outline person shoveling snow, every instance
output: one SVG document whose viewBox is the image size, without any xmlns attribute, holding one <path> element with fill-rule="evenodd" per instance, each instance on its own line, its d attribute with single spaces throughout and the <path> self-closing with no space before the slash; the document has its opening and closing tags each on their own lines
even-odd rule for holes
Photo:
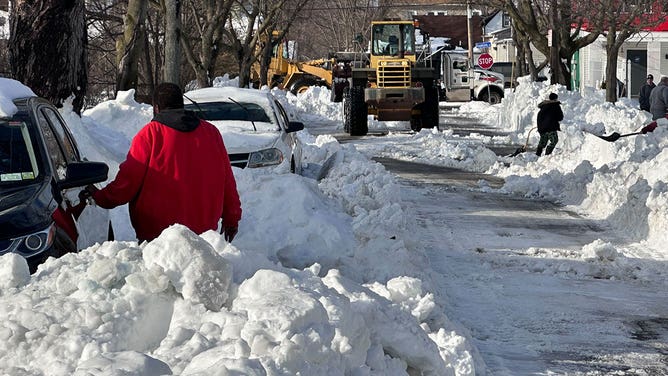
<svg viewBox="0 0 668 376">
<path fill-rule="evenodd" d="M 540 135 L 540 139 L 536 151 L 536 156 L 541 156 L 543 150 L 545 147 L 545 154 L 547 155 L 551 154 L 558 141 L 558 137 L 557 133 L 560 129 L 560 124 L 558 123 L 564 119 L 564 115 L 558 100 L 558 95 L 555 93 L 550 93 L 548 99 L 542 102 L 538 106 L 540 109 L 537 116 L 537 128 Z"/>
</svg>

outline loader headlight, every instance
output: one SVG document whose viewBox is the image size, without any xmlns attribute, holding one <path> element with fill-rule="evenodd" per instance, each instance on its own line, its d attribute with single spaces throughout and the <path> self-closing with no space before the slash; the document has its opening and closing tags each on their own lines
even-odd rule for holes
<svg viewBox="0 0 668 376">
<path fill-rule="evenodd" d="M 280 164 L 283 160 L 283 153 L 279 149 L 275 148 L 272 148 L 263 150 L 250 153 L 249 157 L 248 166 L 249 168 L 253 168 L 262 167 Z"/>
</svg>

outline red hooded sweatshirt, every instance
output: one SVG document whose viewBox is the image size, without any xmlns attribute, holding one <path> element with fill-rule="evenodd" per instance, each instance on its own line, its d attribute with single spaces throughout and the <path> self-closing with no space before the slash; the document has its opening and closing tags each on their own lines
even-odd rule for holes
<svg viewBox="0 0 668 376">
<path fill-rule="evenodd" d="M 221 217 L 225 226 L 236 227 L 241 217 L 241 206 L 229 158 L 221 134 L 211 123 L 197 119 L 192 113 L 181 110 L 163 110 L 137 133 L 133 139 L 125 161 L 120 166 L 116 178 L 104 188 L 94 193 L 93 198 L 99 206 L 108 209 L 128 203 L 130 218 L 139 240 L 150 240 L 159 236 L 162 231 L 171 225 L 178 223 L 186 226 L 197 234 L 216 229 Z"/>
</svg>

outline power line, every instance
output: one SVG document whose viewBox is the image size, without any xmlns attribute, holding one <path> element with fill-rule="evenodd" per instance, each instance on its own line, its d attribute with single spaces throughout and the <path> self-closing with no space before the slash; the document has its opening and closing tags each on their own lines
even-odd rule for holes
<svg viewBox="0 0 668 376">
<path fill-rule="evenodd" d="M 427 4 L 402 4 L 384 5 L 375 7 L 365 6 L 357 6 L 335 7 L 319 7 L 305 8 L 311 10 L 364 10 L 371 9 L 400 8 L 417 8 L 434 7 L 457 6 L 466 6 L 466 2 L 458 3 L 449 3 Z"/>
</svg>

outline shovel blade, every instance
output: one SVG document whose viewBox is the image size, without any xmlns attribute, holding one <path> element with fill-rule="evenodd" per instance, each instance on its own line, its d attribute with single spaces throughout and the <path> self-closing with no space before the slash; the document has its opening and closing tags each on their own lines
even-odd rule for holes
<svg viewBox="0 0 668 376">
<path fill-rule="evenodd" d="M 597 136 L 600 138 L 609 142 L 613 142 L 617 140 L 621 137 L 623 137 L 617 132 L 613 132 L 613 133 L 607 136 Z"/>
</svg>

